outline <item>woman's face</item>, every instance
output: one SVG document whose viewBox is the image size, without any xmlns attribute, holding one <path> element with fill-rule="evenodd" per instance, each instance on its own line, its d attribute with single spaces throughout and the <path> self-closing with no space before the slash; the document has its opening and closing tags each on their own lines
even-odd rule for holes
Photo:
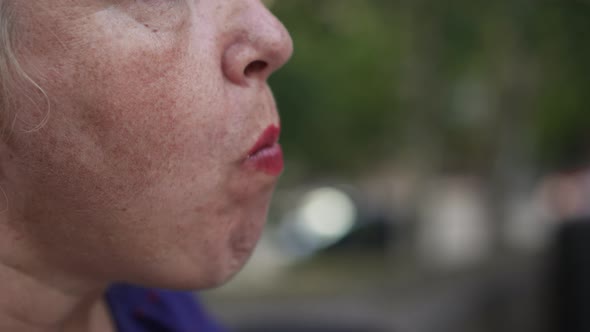
<svg viewBox="0 0 590 332">
<path fill-rule="evenodd" d="M 23 68 L 44 89 L 50 100 L 49 121 L 39 130 L 25 132 L 43 121 L 46 109 L 42 98 L 30 103 L 24 93 L 21 98 L 23 107 L 10 146 L 15 167 L 12 183 L 15 187 L 13 219 L 20 220 L 19 232 L 36 254 L 63 273 L 103 280 L 128 281 L 170 287 L 210 287 L 225 281 L 241 267 L 253 249 L 263 226 L 272 191 L 283 163 L 276 146 L 262 152 L 262 160 L 251 160 L 248 155 L 273 143 L 279 122 L 274 100 L 266 81 L 269 75 L 284 64 L 292 54 L 292 41 L 281 23 L 257 0 L 32 0 L 13 2 L 16 15 L 17 53 Z"/>
</svg>

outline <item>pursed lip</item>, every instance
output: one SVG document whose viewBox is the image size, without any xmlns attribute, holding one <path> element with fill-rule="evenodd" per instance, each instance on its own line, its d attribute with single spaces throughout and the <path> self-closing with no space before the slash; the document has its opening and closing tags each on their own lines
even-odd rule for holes
<svg viewBox="0 0 590 332">
<path fill-rule="evenodd" d="M 278 141 L 280 134 L 280 128 L 276 125 L 270 125 L 263 131 L 256 142 L 248 152 L 244 163 L 245 167 L 254 169 L 265 173 L 269 175 L 276 176 L 280 174 L 284 168 L 283 153 Z"/>
</svg>

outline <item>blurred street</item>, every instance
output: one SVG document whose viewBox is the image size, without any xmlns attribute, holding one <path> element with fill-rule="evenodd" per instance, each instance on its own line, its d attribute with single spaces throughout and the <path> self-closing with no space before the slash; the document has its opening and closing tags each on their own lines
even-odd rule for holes
<svg viewBox="0 0 590 332">
<path fill-rule="evenodd" d="M 446 276 L 434 276 L 417 279 L 410 278 L 391 280 L 391 285 L 384 285 L 382 280 L 366 281 L 367 289 L 348 291 L 346 285 L 332 286 L 332 291 L 340 287 L 343 291 L 336 293 L 313 291 L 311 295 L 309 290 L 303 285 L 299 295 L 295 290 L 269 290 L 266 294 L 253 297 L 247 295 L 233 296 L 215 290 L 207 295 L 207 302 L 214 313 L 236 332 L 298 332 L 302 331 L 325 332 L 380 332 L 511 332 L 538 332 L 542 330 L 544 303 L 539 291 L 543 286 L 543 265 L 531 257 L 515 258 L 500 259 L 493 264 Z M 285 277 L 283 286 L 288 289 L 292 284 L 305 285 L 306 281 L 294 275 Z M 341 280 L 338 275 L 333 275 L 332 283 L 338 284 Z M 356 274 L 352 266 L 349 273 Z M 310 278 L 309 283 L 316 282 Z"/>
</svg>

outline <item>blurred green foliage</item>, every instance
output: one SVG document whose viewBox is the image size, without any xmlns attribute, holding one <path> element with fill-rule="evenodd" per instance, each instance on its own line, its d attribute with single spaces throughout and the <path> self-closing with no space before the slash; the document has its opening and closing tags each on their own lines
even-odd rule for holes
<svg viewBox="0 0 590 332">
<path fill-rule="evenodd" d="M 590 81 L 590 2 L 578 0 L 551 1 L 517 0 L 488 1 L 478 0 L 429 1 L 423 0 L 277 0 L 271 8 L 291 32 L 295 45 L 294 58 L 285 68 L 272 77 L 271 81 L 281 112 L 284 131 L 282 139 L 289 161 L 301 167 L 303 174 L 336 174 L 366 172 L 377 163 L 416 157 L 429 162 L 438 168 L 485 170 L 502 158 L 513 158 L 529 164 L 536 171 L 576 161 L 590 153 L 590 112 L 588 108 Z"/>
</svg>

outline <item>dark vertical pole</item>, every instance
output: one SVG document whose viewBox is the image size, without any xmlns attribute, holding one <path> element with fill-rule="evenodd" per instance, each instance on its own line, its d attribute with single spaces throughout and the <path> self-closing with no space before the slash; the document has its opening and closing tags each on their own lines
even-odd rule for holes
<svg viewBox="0 0 590 332">
<path fill-rule="evenodd" d="M 553 268 L 553 283 L 554 289 L 553 300 L 550 306 L 555 317 L 553 331 L 558 332 L 590 332 L 590 217 L 585 217 L 563 223 L 556 240 L 555 261 Z"/>
</svg>

